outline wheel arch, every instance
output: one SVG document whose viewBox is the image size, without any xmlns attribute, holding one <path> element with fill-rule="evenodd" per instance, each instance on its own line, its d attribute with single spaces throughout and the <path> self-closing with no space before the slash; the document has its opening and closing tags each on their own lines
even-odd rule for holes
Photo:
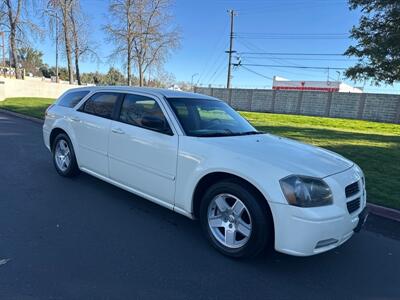
<svg viewBox="0 0 400 300">
<path fill-rule="evenodd" d="M 228 179 L 232 179 L 239 182 L 245 186 L 250 190 L 255 193 L 262 202 L 265 208 L 267 213 L 271 216 L 273 225 L 274 223 L 272 212 L 268 201 L 262 192 L 253 184 L 247 180 L 237 175 L 231 173 L 225 172 L 213 172 L 205 175 L 198 181 L 194 190 L 192 200 L 192 210 L 194 218 L 199 218 L 200 204 L 203 196 L 206 190 L 213 184 L 219 181 Z"/>
<path fill-rule="evenodd" d="M 65 134 L 71 139 L 68 133 L 63 129 L 59 127 L 54 127 L 56 128 L 53 128 L 50 134 L 49 141 L 50 148 L 51 150 L 53 149 L 53 145 L 55 140 L 58 135 L 62 133 Z"/>
</svg>

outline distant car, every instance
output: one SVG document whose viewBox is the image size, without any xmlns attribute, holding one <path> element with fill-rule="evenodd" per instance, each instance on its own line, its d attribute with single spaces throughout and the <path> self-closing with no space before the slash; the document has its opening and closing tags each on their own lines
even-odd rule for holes
<svg viewBox="0 0 400 300">
<path fill-rule="evenodd" d="M 60 175 L 68 177 L 77 175 L 80 170 L 193 219 L 198 218 L 205 234 L 213 246 L 225 255 L 236 257 L 254 256 L 258 254 L 271 242 L 277 251 L 298 256 L 307 256 L 323 252 L 341 245 L 360 229 L 366 217 L 366 195 L 364 174 L 356 164 L 330 151 L 258 131 L 226 103 L 218 99 L 198 94 L 159 89 L 122 87 L 88 87 L 70 90 L 64 94 L 47 110 L 43 131 L 45 145 L 51 151 L 55 168 Z"/>
</svg>

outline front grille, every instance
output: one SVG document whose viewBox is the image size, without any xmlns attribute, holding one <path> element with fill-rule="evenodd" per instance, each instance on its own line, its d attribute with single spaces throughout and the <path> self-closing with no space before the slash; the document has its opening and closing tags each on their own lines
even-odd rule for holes
<svg viewBox="0 0 400 300">
<path fill-rule="evenodd" d="M 359 184 L 358 182 L 355 182 L 351 184 L 346 187 L 345 190 L 346 197 L 348 198 L 356 194 L 360 191 Z"/>
<path fill-rule="evenodd" d="M 351 201 L 347 202 L 347 207 L 348 211 L 350 214 L 354 212 L 360 208 L 360 198 L 356 198 L 358 199 L 355 199 Z"/>
</svg>

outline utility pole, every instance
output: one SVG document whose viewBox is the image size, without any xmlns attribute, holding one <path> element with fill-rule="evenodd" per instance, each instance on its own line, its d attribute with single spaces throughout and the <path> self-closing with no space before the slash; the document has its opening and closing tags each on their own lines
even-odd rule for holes
<svg viewBox="0 0 400 300">
<path fill-rule="evenodd" d="M 192 75 L 191 78 L 191 90 L 194 91 L 194 88 L 193 83 L 194 77 L 198 76 L 199 74 L 200 73 L 196 73 Z"/>
<path fill-rule="evenodd" d="M 58 62 L 58 44 L 59 38 L 58 21 L 59 21 L 58 18 L 57 11 L 55 14 L 55 22 L 56 40 L 56 83 L 60 82 L 59 81 L 59 77 Z"/>
<path fill-rule="evenodd" d="M 4 32 L 0 32 L 1 37 L 2 41 L 1 47 L 2 49 L 2 67 L 5 67 L 6 66 L 5 59 L 5 34 Z"/>
<path fill-rule="evenodd" d="M 328 66 L 327 71 L 327 82 L 329 85 L 330 77 L 330 69 Z"/>
<path fill-rule="evenodd" d="M 232 8 L 231 10 L 227 10 L 230 15 L 230 40 L 229 51 L 225 51 L 228 53 L 228 66 L 227 83 L 227 87 L 229 90 L 231 83 L 231 76 L 232 58 L 232 53 L 234 53 L 237 51 L 233 51 L 233 39 L 234 35 L 233 31 L 234 27 L 234 18 L 236 15 L 235 11 Z"/>
</svg>

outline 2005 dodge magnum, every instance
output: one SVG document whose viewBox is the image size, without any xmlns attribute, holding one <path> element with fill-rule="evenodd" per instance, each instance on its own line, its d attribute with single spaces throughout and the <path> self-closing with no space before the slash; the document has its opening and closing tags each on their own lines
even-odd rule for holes
<svg viewBox="0 0 400 300">
<path fill-rule="evenodd" d="M 258 131 L 226 103 L 218 99 L 198 94 L 159 89 L 123 87 L 87 87 L 69 90 L 47 109 L 43 132 L 45 145 L 51 151 L 55 168 L 60 175 L 70 177 L 82 171 L 191 218 L 198 218 L 209 242 L 223 254 L 234 257 L 256 256 L 271 242 L 277 251 L 298 256 L 314 255 L 337 247 L 349 239 L 362 225 L 366 217 L 366 201 L 365 180 L 362 170 L 354 163 L 335 153 L 309 145 Z"/>
</svg>

